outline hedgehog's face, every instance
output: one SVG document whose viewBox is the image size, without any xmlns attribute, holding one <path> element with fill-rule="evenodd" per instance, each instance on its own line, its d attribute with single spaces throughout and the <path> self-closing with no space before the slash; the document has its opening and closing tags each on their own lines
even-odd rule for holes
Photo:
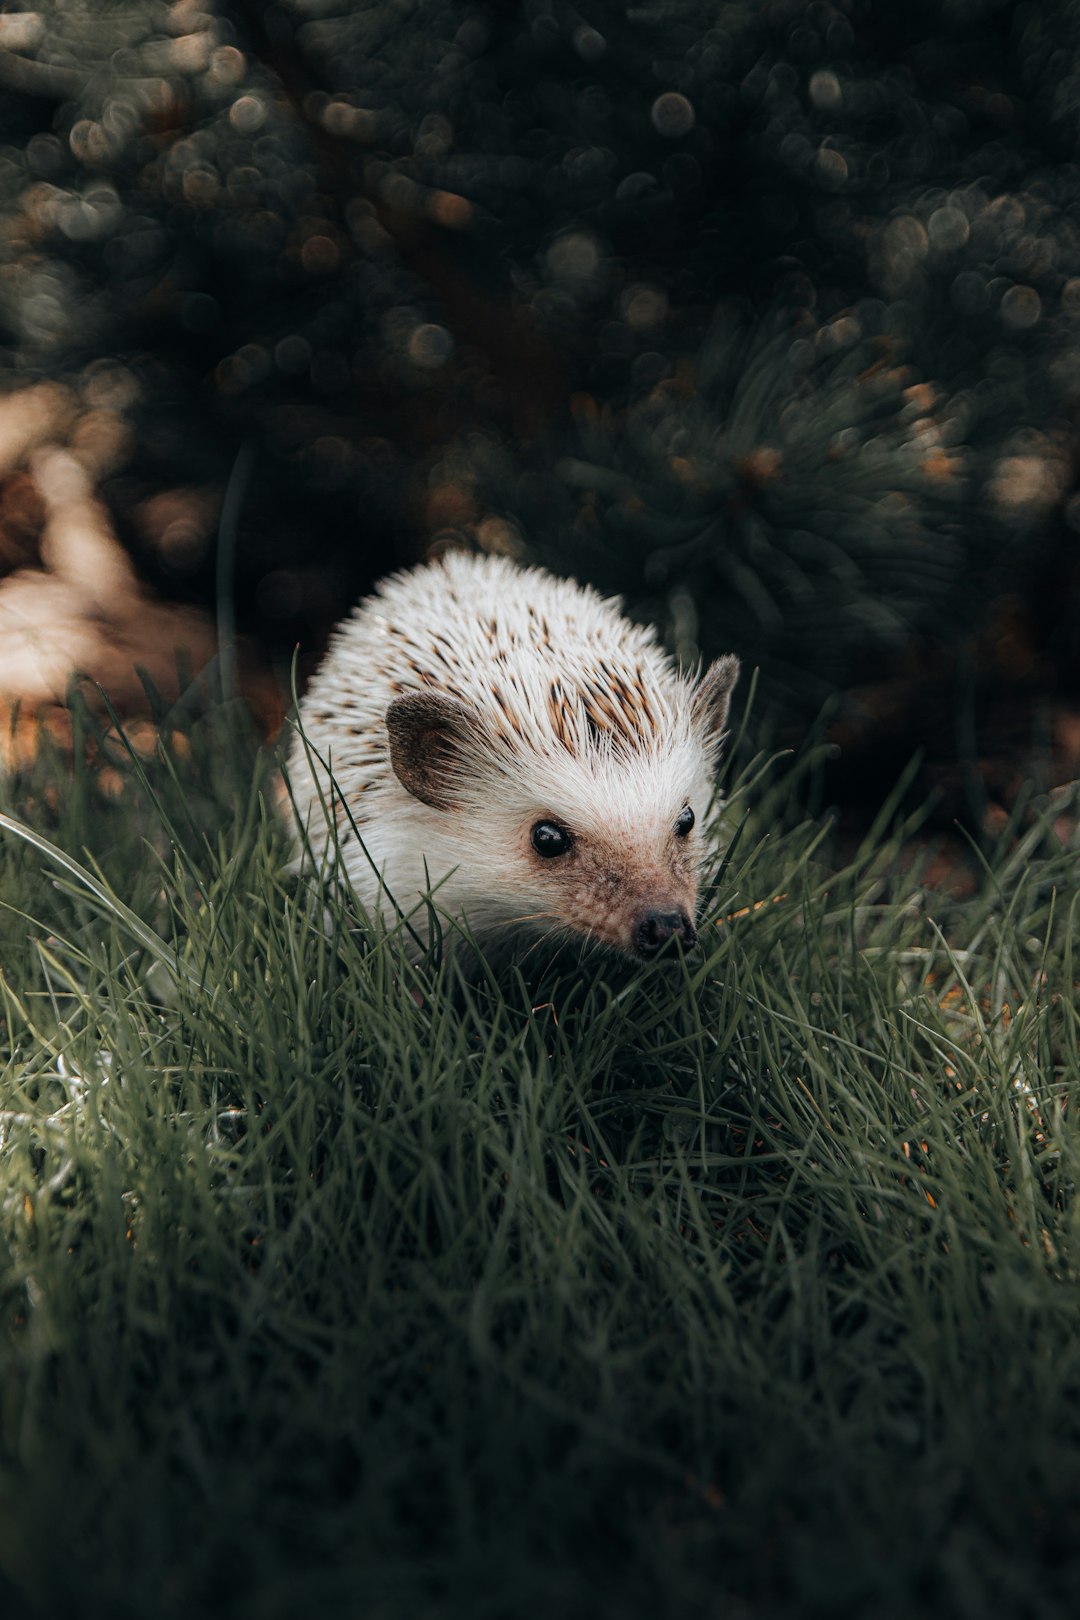
<svg viewBox="0 0 1080 1620">
<path fill-rule="evenodd" d="M 530 892 L 539 901 L 538 912 L 550 920 L 548 925 L 610 946 L 642 959 L 650 959 L 675 938 L 684 949 L 696 944 L 695 924 L 700 852 L 694 833 L 696 814 L 688 801 L 673 815 L 668 805 L 658 818 L 641 806 L 631 815 L 599 816 L 580 811 L 566 815 L 553 810 L 518 830 L 519 856 L 530 876 Z"/>
<path fill-rule="evenodd" d="M 425 855 L 455 871 L 442 894 L 476 929 L 551 933 L 609 945 L 639 959 L 651 959 L 675 939 L 684 949 L 694 946 L 699 870 L 707 852 L 701 830 L 711 793 L 716 751 L 738 667 L 734 659 L 718 661 L 704 677 L 671 737 L 636 750 L 598 748 L 575 755 L 559 749 L 528 756 L 500 754 L 470 708 L 439 692 L 414 693 L 395 700 L 387 714 L 392 766 L 400 782 L 428 813 L 424 817 Z"/>
</svg>

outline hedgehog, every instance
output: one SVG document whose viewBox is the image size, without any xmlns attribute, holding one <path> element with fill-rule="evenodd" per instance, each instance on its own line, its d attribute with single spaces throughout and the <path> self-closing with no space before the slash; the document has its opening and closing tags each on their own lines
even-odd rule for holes
<svg viewBox="0 0 1080 1620">
<path fill-rule="evenodd" d="M 706 831 L 719 753 L 739 664 L 733 655 L 721 656 L 696 678 L 679 672 L 651 629 L 627 620 L 620 604 L 570 580 L 496 556 L 450 551 L 433 562 L 389 576 L 338 628 L 300 706 L 287 772 L 301 834 L 297 865 L 307 858 L 346 879 L 369 914 L 422 916 L 427 895 L 455 933 L 489 950 L 539 938 L 599 944 L 638 959 L 651 959 L 672 942 L 693 947 L 700 869 L 713 850 Z"/>
</svg>

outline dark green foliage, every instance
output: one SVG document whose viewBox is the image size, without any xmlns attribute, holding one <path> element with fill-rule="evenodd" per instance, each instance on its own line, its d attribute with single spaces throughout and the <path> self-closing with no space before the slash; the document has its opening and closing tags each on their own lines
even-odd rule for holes
<svg viewBox="0 0 1080 1620">
<path fill-rule="evenodd" d="M 415 1615 L 681 1614 L 1019 1614 L 1070 1615 L 1080 1594 L 1076 1208 L 1074 860 L 1041 820 L 1004 838 L 983 898 L 960 908 L 930 897 L 877 834 L 848 869 L 830 872 L 819 832 L 789 817 L 793 781 L 750 766 L 735 785 L 728 819 L 737 838 L 715 886 L 701 958 L 640 971 L 595 958 L 491 978 L 408 968 L 392 938 L 373 941 L 282 874 L 283 838 L 257 787 L 213 805 L 214 762 L 243 756 L 221 716 L 197 727 L 177 781 L 161 758 L 108 814 L 94 808 L 89 780 L 59 800 L 50 835 L 73 852 L 91 835 L 102 866 L 96 889 L 5 830 L 3 1157 L 1 1567 L 41 1614 Z M 136 927 L 102 882 L 146 919 Z"/>
<path fill-rule="evenodd" d="M 822 327 L 807 318 L 752 337 L 733 311 L 707 337 L 692 384 L 656 388 L 618 415 L 582 408 L 574 454 L 558 465 L 563 484 L 578 497 L 560 509 L 544 560 L 564 561 L 569 534 L 577 566 L 610 592 L 622 591 L 640 616 L 672 623 L 678 651 L 688 661 L 736 645 L 751 663 L 761 661 L 766 692 L 822 701 L 842 684 L 856 653 L 899 647 L 926 633 L 949 634 L 974 618 L 970 600 L 960 609 L 965 565 L 960 516 L 972 489 L 963 457 L 927 420 L 927 389 L 910 385 L 910 374 L 889 362 L 887 339 L 865 340 L 858 320 L 845 316 Z"/>
<path fill-rule="evenodd" d="M 419 0 L 386 5 L 107 6 L 53 0 L 34 18 L 6 17 L 0 77 L 8 87 L 0 162 L 5 359 L 12 382 L 45 374 L 76 382 L 85 401 L 122 413 L 134 434 L 128 461 L 109 469 L 105 490 L 145 570 L 174 592 L 209 592 L 214 509 L 240 444 L 254 447 L 235 563 L 240 621 L 288 651 L 299 637 L 309 652 L 362 586 L 436 537 L 507 546 L 628 591 L 634 610 L 658 617 L 683 653 L 729 645 L 764 665 L 766 694 L 805 717 L 825 694 L 886 669 L 899 650 L 949 645 L 959 627 L 980 630 L 1002 589 L 1031 597 L 1066 685 L 1077 679 L 1072 576 L 1049 609 L 1044 574 L 1074 517 L 1068 427 L 1075 404 L 1078 313 L 1073 8 L 1002 4 L 897 7 L 679 0 L 631 8 L 541 0 L 502 6 Z M 164 538 L 154 492 L 179 487 L 203 492 L 201 530 L 182 545 Z"/>
</svg>

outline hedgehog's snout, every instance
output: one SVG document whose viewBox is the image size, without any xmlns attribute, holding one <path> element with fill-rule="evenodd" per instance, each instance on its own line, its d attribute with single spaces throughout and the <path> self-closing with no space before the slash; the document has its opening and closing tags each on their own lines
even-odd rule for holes
<svg viewBox="0 0 1080 1620">
<path fill-rule="evenodd" d="M 697 943 L 697 935 L 690 917 L 683 911 L 663 911 L 650 908 L 637 919 L 633 929 L 633 940 L 635 952 L 644 959 L 652 959 L 673 938 L 677 938 L 684 950 L 692 948 Z"/>
</svg>

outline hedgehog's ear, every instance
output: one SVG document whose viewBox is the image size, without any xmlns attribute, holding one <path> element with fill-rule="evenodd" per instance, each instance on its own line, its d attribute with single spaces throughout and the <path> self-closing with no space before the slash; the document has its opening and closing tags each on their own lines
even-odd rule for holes
<svg viewBox="0 0 1080 1620">
<path fill-rule="evenodd" d="M 727 722 L 731 694 L 740 673 L 740 663 L 737 657 L 729 654 L 716 659 L 704 673 L 694 691 L 692 699 L 692 714 L 695 724 L 699 725 L 709 739 L 718 740 Z"/>
<path fill-rule="evenodd" d="M 457 787 L 464 770 L 468 746 L 478 731 L 478 717 L 470 707 L 445 693 L 427 691 L 406 694 L 393 700 L 386 713 L 392 767 L 399 781 L 418 800 L 437 809 L 446 810 L 453 807 L 458 798 Z"/>
</svg>

